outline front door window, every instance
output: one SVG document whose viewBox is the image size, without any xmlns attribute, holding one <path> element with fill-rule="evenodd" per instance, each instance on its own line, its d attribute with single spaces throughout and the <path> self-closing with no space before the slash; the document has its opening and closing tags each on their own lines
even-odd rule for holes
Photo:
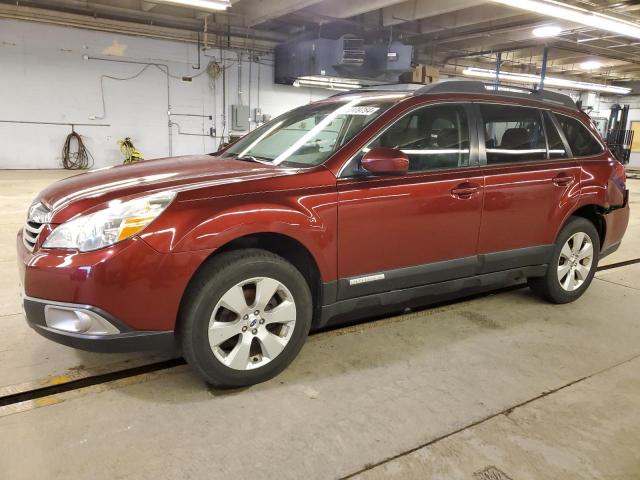
<svg viewBox="0 0 640 480">
<path fill-rule="evenodd" d="M 452 105 L 447 104 L 423 107 L 404 116 L 368 145 L 367 148 L 380 147 L 389 147 L 398 149 L 409 155 L 409 172 L 417 172 L 441 169 L 464 167 L 469 165 L 470 148 L 469 135 L 469 124 L 465 108 L 461 105 Z"/>
</svg>

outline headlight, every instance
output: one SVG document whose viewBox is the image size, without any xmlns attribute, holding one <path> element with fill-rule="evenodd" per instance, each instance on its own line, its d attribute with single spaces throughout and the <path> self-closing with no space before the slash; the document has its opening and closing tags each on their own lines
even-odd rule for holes
<svg viewBox="0 0 640 480">
<path fill-rule="evenodd" d="M 77 249 L 84 252 L 98 249 L 115 244 L 140 232 L 162 213 L 175 197 L 176 192 L 167 191 L 123 202 L 119 200 L 112 201 L 107 208 L 88 215 L 83 215 L 60 225 L 49 235 L 44 244 L 43 248 L 62 248 Z"/>
</svg>

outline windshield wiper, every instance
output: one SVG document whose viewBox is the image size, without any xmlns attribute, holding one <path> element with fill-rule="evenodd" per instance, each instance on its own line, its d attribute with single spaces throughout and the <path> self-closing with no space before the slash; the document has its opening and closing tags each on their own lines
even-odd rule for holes
<svg viewBox="0 0 640 480">
<path fill-rule="evenodd" d="M 248 155 L 242 156 L 234 155 L 230 158 L 233 158 L 239 160 L 251 162 L 258 162 L 258 160 L 254 157 Z"/>
<path fill-rule="evenodd" d="M 234 158 L 247 161 L 251 161 L 257 163 L 267 164 L 271 164 L 272 159 L 263 158 L 250 155 L 245 155 L 241 156 L 237 156 Z"/>
</svg>

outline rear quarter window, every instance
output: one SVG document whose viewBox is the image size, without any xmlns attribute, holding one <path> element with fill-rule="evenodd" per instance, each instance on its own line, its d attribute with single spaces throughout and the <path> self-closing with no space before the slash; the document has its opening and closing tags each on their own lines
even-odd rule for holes
<svg viewBox="0 0 640 480">
<path fill-rule="evenodd" d="M 560 114 L 554 114 L 565 136 L 574 157 L 585 157 L 599 154 L 603 152 L 603 147 L 590 131 L 579 121 L 571 117 Z"/>
</svg>

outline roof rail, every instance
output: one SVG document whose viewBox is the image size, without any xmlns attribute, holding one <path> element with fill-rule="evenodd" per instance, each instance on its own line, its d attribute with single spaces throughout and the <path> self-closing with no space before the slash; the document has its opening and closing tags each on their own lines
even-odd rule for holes
<svg viewBox="0 0 640 480">
<path fill-rule="evenodd" d="M 547 90 L 530 89 L 523 87 L 499 84 L 470 80 L 445 80 L 425 85 L 413 83 L 375 85 L 338 93 L 332 96 L 338 96 L 363 92 L 404 92 L 415 95 L 432 94 L 463 93 L 493 95 L 509 98 L 527 99 L 540 101 L 566 107 L 575 110 L 579 110 L 579 106 L 567 95 Z"/>
<path fill-rule="evenodd" d="M 523 99 L 529 99 L 556 104 L 576 110 L 578 110 L 576 103 L 572 100 L 570 96 L 556 92 L 545 90 L 530 89 L 522 87 L 466 80 L 447 80 L 429 84 L 415 91 L 414 95 L 427 94 L 460 93 L 470 93 L 496 95 L 504 97 Z"/>
<path fill-rule="evenodd" d="M 392 84 L 383 84 L 366 86 L 364 87 L 340 92 L 333 95 L 333 97 L 361 92 L 405 92 L 409 94 L 417 91 L 424 87 L 424 84 L 414 83 L 396 83 Z"/>
</svg>

